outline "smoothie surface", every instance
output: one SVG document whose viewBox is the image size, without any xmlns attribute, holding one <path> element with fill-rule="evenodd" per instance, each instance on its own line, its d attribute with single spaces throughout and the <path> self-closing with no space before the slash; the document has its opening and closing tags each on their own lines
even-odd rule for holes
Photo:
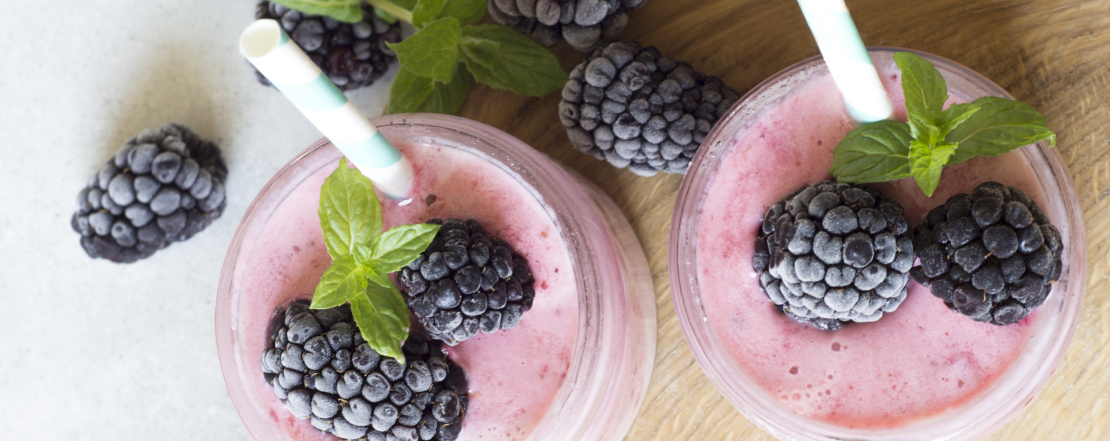
<svg viewBox="0 0 1110 441">
<path fill-rule="evenodd" d="M 422 222 L 432 217 L 474 219 L 480 222 L 491 238 L 500 238 L 512 244 L 515 252 L 527 259 L 535 279 L 536 299 L 517 327 L 487 335 L 481 333 L 449 350 L 450 357 L 465 370 L 468 381 L 469 406 L 459 440 L 523 440 L 534 430 L 552 404 L 568 372 L 577 338 L 578 316 L 577 284 L 568 249 L 553 221 L 554 214 L 510 173 L 471 152 L 434 145 L 397 143 L 398 147 L 413 164 L 417 180 L 412 201 L 403 205 L 380 194 L 385 227 Z M 265 382 L 259 363 L 267 343 L 267 326 L 275 309 L 296 298 L 310 298 L 320 277 L 331 262 L 323 241 L 317 213 L 321 185 L 336 165 L 329 165 L 310 176 L 286 197 L 267 222 L 246 258 L 240 257 L 241 273 L 237 269 L 238 289 L 234 297 L 240 313 L 236 320 L 245 375 L 255 400 L 288 438 L 298 440 L 330 440 L 338 439 L 313 428 L 308 421 L 294 418 Z"/>
<path fill-rule="evenodd" d="M 806 186 L 829 178 L 835 145 L 854 127 L 831 76 L 823 68 L 763 110 L 736 133 L 707 187 L 697 228 L 696 261 L 697 281 L 707 318 L 739 368 L 790 411 L 824 422 L 854 428 L 895 427 L 938 414 L 969 401 L 990 386 L 1009 367 L 1028 342 L 1036 312 L 1014 326 L 1000 327 L 975 321 L 947 309 L 942 301 L 911 279 L 907 298 L 898 310 L 873 323 L 850 324 L 830 333 L 795 322 L 777 310 L 762 290 L 751 262 L 757 230 L 766 208 Z M 1032 169 L 1016 151 L 993 158 L 979 158 L 945 169 L 935 196 L 927 198 L 912 179 L 880 184 L 879 188 L 903 205 L 911 228 L 921 222 L 928 210 L 958 193 L 970 193 L 980 182 L 995 181 L 1025 190 L 1037 202 L 1045 206 Z M 906 121 L 899 71 L 892 63 L 878 68 L 895 108 L 895 119 Z M 950 104 L 967 100 L 951 92 Z"/>
</svg>

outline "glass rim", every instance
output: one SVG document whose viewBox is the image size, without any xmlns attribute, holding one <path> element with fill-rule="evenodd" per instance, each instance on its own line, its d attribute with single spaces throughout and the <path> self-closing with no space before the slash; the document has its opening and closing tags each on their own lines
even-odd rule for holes
<svg viewBox="0 0 1110 441">
<path fill-rule="evenodd" d="M 823 56 L 817 55 L 793 64 L 770 76 L 744 94 L 706 136 L 705 141 L 693 159 L 680 187 L 673 214 L 669 242 L 669 269 L 674 307 L 687 343 L 708 378 L 734 407 L 762 429 L 781 439 L 880 439 L 895 438 L 928 427 L 945 426 L 943 419 L 950 419 L 955 411 L 985 407 L 981 402 L 1001 386 L 1014 387 L 1015 367 L 1011 366 L 991 386 L 963 405 L 892 428 L 867 430 L 852 429 L 811 419 L 772 405 L 758 395 L 763 389 L 743 387 L 752 382 L 726 351 L 715 329 L 705 318 L 696 273 L 696 240 L 700 209 L 705 190 L 743 124 L 757 116 L 763 108 L 779 99 L 803 80 L 784 85 L 780 81 L 804 75 L 804 79 L 824 66 Z M 1013 398 L 990 412 L 980 412 L 969 424 L 963 417 L 957 427 L 941 427 L 951 433 L 939 439 L 976 439 L 997 430 L 1029 403 L 1044 386 L 1061 362 L 1078 324 L 1086 273 L 1086 241 L 1082 214 L 1072 180 L 1058 149 L 1050 149 L 1044 141 L 1019 149 L 1033 168 L 1050 206 L 1045 210 L 1063 213 L 1064 219 L 1055 219 L 1056 226 L 1068 228 L 1065 275 L 1054 289 L 1057 298 L 1067 294 L 1052 322 L 1036 325 L 1052 331 L 1052 338 L 1065 342 L 1043 350 L 1048 361 L 1030 369 L 1020 379 L 1031 380 L 1029 385 L 1013 391 Z M 891 47 L 868 47 L 870 53 L 912 52 L 931 61 L 942 71 L 958 76 L 978 88 L 985 95 L 1013 98 L 1006 91 L 982 75 L 949 59 L 920 51 Z M 1022 353 L 1029 351 L 1033 344 L 1032 339 Z M 1037 337 L 1045 345 L 1052 339 Z M 748 109 L 749 102 L 757 99 L 758 103 Z"/>
</svg>

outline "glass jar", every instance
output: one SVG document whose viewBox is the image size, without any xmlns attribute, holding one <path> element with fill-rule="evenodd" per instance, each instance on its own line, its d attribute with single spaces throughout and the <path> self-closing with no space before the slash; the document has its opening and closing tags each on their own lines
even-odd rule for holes
<svg viewBox="0 0 1110 441">
<path fill-rule="evenodd" d="M 432 145 L 473 155 L 502 171 L 543 207 L 567 247 L 576 286 L 578 330 L 565 380 L 527 439 L 536 440 L 577 439 L 602 440 L 623 438 L 641 405 L 653 365 L 656 340 L 656 324 L 654 291 L 645 256 L 627 220 L 609 197 L 589 183 L 508 134 L 484 124 L 452 116 L 425 114 L 407 114 L 378 117 L 371 121 L 395 144 Z M 231 399 L 253 438 L 261 440 L 327 439 L 331 437 L 311 427 L 306 419 L 280 424 L 286 413 L 262 376 L 259 342 L 266 340 L 265 330 L 245 330 L 246 316 L 268 314 L 297 297 L 310 296 L 316 280 L 331 261 L 325 257 L 321 266 L 296 269 L 308 273 L 297 277 L 306 287 L 273 298 L 257 296 L 244 289 L 252 259 L 259 259 L 255 252 L 268 226 L 292 193 L 304 184 L 318 186 L 343 155 L 325 139 L 315 143 L 293 159 L 264 186 L 243 217 L 226 256 L 219 285 L 216 309 L 216 330 L 219 358 Z M 409 204 L 425 204 L 424 200 L 393 201 L 382 197 L 385 212 Z M 417 175 L 434 172 L 434 162 L 415 164 Z M 461 439 L 468 438 L 465 420 Z"/>
<path fill-rule="evenodd" d="M 738 139 L 765 111 L 777 105 L 814 75 L 828 75 L 822 57 L 813 57 L 789 67 L 760 83 L 735 104 L 708 134 L 681 185 L 673 217 L 670 239 L 669 269 L 676 312 L 689 346 L 708 377 L 731 403 L 752 422 L 778 438 L 786 440 L 968 440 L 984 438 L 1020 412 L 1044 386 L 1063 358 L 1078 321 L 1085 286 L 1086 250 L 1083 217 L 1072 182 L 1058 149 L 1051 149 L 1043 142 L 1017 150 L 1018 160 L 1032 170 L 1030 194 L 1041 194 L 1037 202 L 1059 230 L 1064 242 L 1063 271 L 1046 302 L 1030 316 L 1029 339 L 1011 364 L 993 381 L 968 398 L 939 411 L 885 427 L 851 427 L 805 416 L 788 408 L 785 395 L 772 394 L 736 361 L 722 337 L 723 328 L 710 319 L 714 311 L 707 311 L 705 293 L 699 285 L 698 258 L 698 233 L 708 191 Z M 893 66 L 893 53 L 901 51 L 914 52 L 932 62 L 946 80 L 950 94 L 968 102 L 983 96 L 1012 97 L 994 83 L 969 69 L 944 58 L 905 49 L 877 48 L 869 49 L 876 66 Z M 793 184 L 809 179 L 810 185 L 828 176 L 796 176 L 780 173 L 774 177 L 760 177 Z M 748 261 L 734 273 L 738 276 L 755 275 L 750 259 L 753 241 L 736 245 L 748 248 Z M 752 153 L 766 162 L 775 156 L 768 152 Z M 835 140 L 826 146 L 829 164 Z M 748 220 L 754 233 L 759 217 Z M 760 190 L 771 187 L 783 184 L 768 181 Z M 803 152 L 797 159 L 800 166 L 808 159 Z M 920 220 L 906 216 L 912 227 Z M 943 204 L 945 199 L 934 197 L 933 204 Z M 780 200 L 786 193 L 764 199 Z M 822 103 L 842 107 L 839 101 Z M 898 320 L 890 315 L 879 320 Z M 810 174 L 822 175 L 824 168 Z M 748 223 L 734 228 L 749 228 Z M 896 100 L 896 109 L 904 106 Z M 850 124 L 845 115 L 843 124 Z"/>
</svg>

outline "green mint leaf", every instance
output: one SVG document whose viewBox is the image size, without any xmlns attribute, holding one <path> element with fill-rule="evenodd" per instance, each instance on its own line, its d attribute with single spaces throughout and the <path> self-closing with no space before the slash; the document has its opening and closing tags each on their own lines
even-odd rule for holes
<svg viewBox="0 0 1110 441">
<path fill-rule="evenodd" d="M 411 22 L 412 18 L 412 10 L 416 4 L 416 0 L 363 0 L 372 6 L 376 15 L 391 24 L 395 23 L 399 21 Z"/>
<path fill-rule="evenodd" d="M 357 170 L 349 168 L 344 156 L 336 169 L 324 182 L 321 188 L 320 204 L 318 212 L 324 240 L 330 255 L 335 260 L 344 255 L 350 254 L 358 243 L 369 243 L 372 238 L 381 233 L 382 227 L 381 207 L 373 188 L 371 181 Z"/>
<path fill-rule="evenodd" d="M 380 354 L 396 359 L 402 363 L 406 362 L 401 347 L 403 341 L 407 339 L 409 330 L 409 312 L 401 293 L 390 283 L 388 287 L 379 286 L 372 283 L 367 285 L 364 295 L 358 295 L 351 301 L 352 315 L 364 339 L 370 347 Z"/>
<path fill-rule="evenodd" d="M 396 53 L 401 65 L 415 75 L 432 79 L 444 83 L 448 83 L 453 79 L 458 61 L 459 44 L 462 29 L 457 18 L 447 17 L 432 21 L 419 30 L 415 34 L 396 44 L 386 43 Z"/>
<path fill-rule="evenodd" d="M 419 76 L 401 65 L 391 86 L 387 106 L 389 113 L 395 114 L 415 112 L 424 107 L 435 89 L 435 81 L 429 78 Z"/>
<path fill-rule="evenodd" d="M 866 124 L 848 133 L 834 150 L 834 162 L 829 171 L 841 182 L 864 183 L 885 181 L 910 177 L 909 148 L 912 137 L 908 126 L 903 123 L 885 120 Z"/>
<path fill-rule="evenodd" d="M 370 261 L 362 266 L 363 273 L 371 283 L 381 286 L 387 286 L 391 284 L 387 271 L 385 271 L 385 267 L 370 259 Z"/>
<path fill-rule="evenodd" d="M 374 9 L 375 15 L 390 24 L 395 24 L 398 20 L 398 18 L 393 16 L 386 12 L 382 10 L 375 7 Z"/>
<path fill-rule="evenodd" d="M 1045 117 L 1025 103 L 995 97 L 983 97 L 971 103 L 953 105 L 944 110 L 948 97 L 946 81 L 930 62 L 912 53 L 899 52 L 893 56 L 902 74 L 902 84 L 909 123 L 882 121 L 866 124 L 850 132 L 835 148 L 833 164 L 829 171 L 840 181 L 858 183 L 888 181 L 912 176 L 926 195 L 931 197 L 937 188 L 944 166 L 960 163 L 977 156 L 994 156 L 1046 139 L 1050 147 L 1055 146 L 1055 134 L 1047 128 Z"/>
<path fill-rule="evenodd" d="M 448 0 L 418 0 L 413 11 L 413 25 L 418 29 L 437 18 Z"/>
<path fill-rule="evenodd" d="M 1047 139 L 1049 147 L 1055 146 L 1055 134 L 1047 128 L 1045 117 L 1027 104 L 1017 101 L 995 97 L 982 97 L 971 103 L 979 106 L 979 110 L 947 135 L 946 142 L 959 144 L 959 148 L 950 160 L 950 164 L 957 164 L 977 156 L 996 156 L 1018 148 Z"/>
<path fill-rule="evenodd" d="M 422 112 L 447 114 L 452 115 L 456 114 L 461 106 L 470 90 L 472 83 L 472 77 L 466 69 L 458 68 L 452 81 L 448 83 L 441 83 L 428 78 L 417 76 L 403 67 L 400 68 L 391 88 L 387 107 L 391 114 Z"/>
<path fill-rule="evenodd" d="M 397 271 L 417 258 L 431 243 L 439 229 L 441 225 L 423 224 L 403 225 L 389 229 L 374 239 L 371 246 L 372 250 L 372 258 L 376 269 L 386 273 L 391 273 Z"/>
<path fill-rule="evenodd" d="M 448 16 L 457 18 L 462 25 L 469 25 L 479 21 L 486 15 L 487 2 L 484 0 L 450 0 L 445 5 L 440 13 L 440 17 Z"/>
<path fill-rule="evenodd" d="M 495 41 L 486 39 L 469 38 L 464 35 L 460 48 L 463 54 L 465 63 L 469 66 L 474 63 L 489 69 L 495 69 L 498 63 L 494 56 L 488 56 L 491 54 L 497 54 L 500 50 L 501 44 Z"/>
<path fill-rule="evenodd" d="M 907 52 L 899 52 L 894 54 L 894 59 L 902 74 L 902 86 L 908 113 L 918 112 L 922 115 L 927 117 L 928 121 L 935 122 L 943 110 L 944 105 L 948 98 L 946 83 L 940 73 L 930 62 L 915 54 Z"/>
<path fill-rule="evenodd" d="M 360 268 L 364 277 L 372 283 L 384 286 L 391 283 L 388 277 L 388 272 L 381 269 L 379 265 L 375 262 L 373 249 L 371 245 L 361 243 L 356 245 L 352 252 L 355 262 Z M 371 242 L 377 241 L 377 237 L 374 237 Z"/>
<path fill-rule="evenodd" d="M 367 280 L 353 255 L 347 254 L 333 261 L 332 265 L 325 271 L 315 290 L 310 307 L 314 309 L 326 309 L 341 305 L 363 294 L 367 285 Z"/>
<path fill-rule="evenodd" d="M 931 197 L 939 183 L 942 170 L 958 146 L 952 143 L 941 143 L 932 148 L 922 142 L 915 140 L 910 145 L 909 157 L 911 172 L 916 182 L 926 195 Z"/>
<path fill-rule="evenodd" d="M 362 243 L 356 243 L 351 251 L 351 255 L 353 256 L 355 263 L 364 269 L 364 276 L 369 277 L 370 275 L 365 273 L 365 269 L 369 267 L 373 261 L 373 251 L 370 245 Z M 373 242 L 378 237 L 376 236 L 370 240 Z"/>
<path fill-rule="evenodd" d="M 569 77 L 561 66 L 557 58 L 547 49 L 537 43 L 531 38 L 508 27 L 499 25 L 484 25 L 482 26 L 469 26 L 463 29 L 460 47 L 467 67 L 477 80 L 494 88 L 510 90 L 518 94 L 538 97 L 562 89 Z"/>
<path fill-rule="evenodd" d="M 363 11 L 360 5 L 362 0 L 274 0 L 275 2 L 304 13 L 315 15 L 326 15 L 343 22 L 352 23 L 357 23 L 363 19 Z"/>
<path fill-rule="evenodd" d="M 974 114 L 980 110 L 980 106 L 975 103 L 966 103 L 964 104 L 956 104 L 951 106 L 942 113 L 940 132 L 941 139 L 957 127 L 968 119 Z"/>
<path fill-rule="evenodd" d="M 467 25 L 475 23 L 483 18 L 486 11 L 486 0 L 419 0 L 413 10 L 413 25 L 418 28 L 435 19 L 447 17 L 453 17 L 459 20 L 461 25 Z"/>
<path fill-rule="evenodd" d="M 911 135 L 914 139 L 919 140 L 928 144 L 935 144 L 943 139 L 940 126 L 939 117 L 935 117 L 919 110 L 908 111 L 907 120 L 907 124 L 910 129 Z"/>
<path fill-rule="evenodd" d="M 934 145 L 942 140 L 944 135 L 940 130 L 943 107 L 948 98 L 946 83 L 937 69 L 928 61 L 918 55 L 906 52 L 899 52 L 894 55 L 894 59 L 902 74 L 902 85 L 909 124 L 913 138 L 930 145 Z"/>
</svg>

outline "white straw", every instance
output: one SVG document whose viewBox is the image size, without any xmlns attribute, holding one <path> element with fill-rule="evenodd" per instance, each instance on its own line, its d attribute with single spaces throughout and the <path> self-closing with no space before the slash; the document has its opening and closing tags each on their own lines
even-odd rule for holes
<svg viewBox="0 0 1110 441">
<path fill-rule="evenodd" d="M 270 19 L 256 20 L 245 29 L 240 38 L 240 52 L 318 128 L 380 191 L 395 199 L 406 199 L 412 189 L 414 179 L 412 165 L 369 121 L 287 35 L 276 21 Z"/>
<path fill-rule="evenodd" d="M 854 119 L 860 122 L 871 122 L 889 118 L 892 113 L 891 103 L 843 0 L 797 0 L 835 82 L 842 93 L 847 108 Z"/>
</svg>

